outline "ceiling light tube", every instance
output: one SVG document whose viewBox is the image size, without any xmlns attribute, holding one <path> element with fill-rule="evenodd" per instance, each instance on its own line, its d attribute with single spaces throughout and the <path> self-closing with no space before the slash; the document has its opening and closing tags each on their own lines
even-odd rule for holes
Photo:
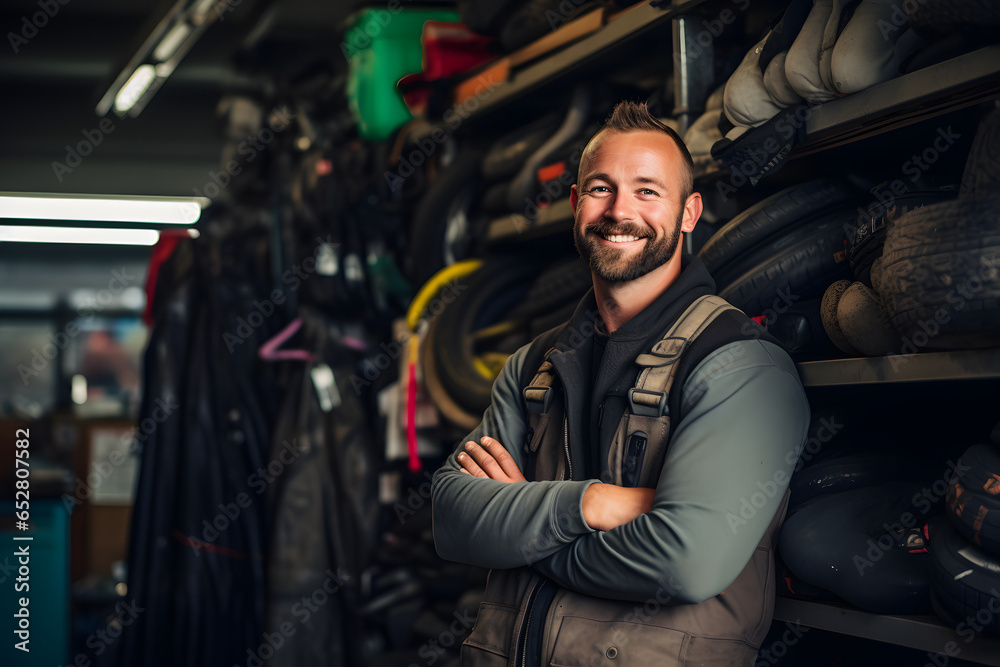
<svg viewBox="0 0 1000 667">
<path fill-rule="evenodd" d="M 218 2 L 218 0 L 200 0 L 192 7 L 191 12 L 192 16 L 198 17 L 200 19 L 204 18 L 208 13 Z"/>
<path fill-rule="evenodd" d="M 192 33 L 193 29 L 190 25 L 183 21 L 173 26 L 160 41 L 154 49 L 153 53 L 153 57 L 156 61 L 163 62 L 169 60 L 188 36 Z"/>
<path fill-rule="evenodd" d="M 114 108 L 117 113 L 124 113 L 131 109 L 142 97 L 156 78 L 155 68 L 149 64 L 143 64 L 136 69 L 116 95 L 114 101 Z"/>
<path fill-rule="evenodd" d="M 160 236 L 157 230 L 138 229 L 104 228 L 64 227 L 4 226 L 0 226 L 0 242 L 59 243 L 84 244 L 131 245 L 151 246 L 155 244 Z"/>
<path fill-rule="evenodd" d="M 94 197 L 65 195 L 61 196 L 17 193 L 0 193 L 0 218 L 66 221 L 151 223 L 187 225 L 196 223 L 200 219 L 201 211 L 205 203 L 199 199 L 187 198 Z"/>
</svg>

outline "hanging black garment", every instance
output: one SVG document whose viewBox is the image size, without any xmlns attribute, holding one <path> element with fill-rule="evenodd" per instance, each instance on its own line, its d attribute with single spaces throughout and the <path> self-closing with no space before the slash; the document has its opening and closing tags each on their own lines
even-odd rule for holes
<svg viewBox="0 0 1000 667">
<path fill-rule="evenodd" d="M 144 393 L 137 435 L 141 449 L 141 465 L 131 525 L 127 600 L 134 600 L 136 618 L 123 630 L 117 664 L 123 667 L 225 666 L 248 662 L 248 647 L 256 651 L 263 641 L 261 631 L 264 614 L 266 531 L 266 496 L 256 491 L 256 476 L 267 467 L 274 402 L 270 367 L 255 359 L 258 348 L 274 331 L 270 318 L 251 316 L 268 290 L 256 276 L 267 275 L 249 262 L 230 259 L 251 257 L 260 246 L 251 238 L 219 247 L 204 240 L 182 242 L 161 270 L 158 280 L 155 319 L 144 361 Z"/>
<path fill-rule="evenodd" d="M 311 362 L 284 362 L 286 395 L 279 413 L 270 455 L 277 472 L 269 492 L 271 515 L 265 635 L 281 634 L 283 644 L 265 664 L 271 667 L 286 667 L 360 664 L 358 594 L 361 571 L 370 560 L 376 538 L 378 510 L 376 450 L 362 405 L 349 378 L 355 367 L 353 353 L 339 346 L 330 336 L 328 324 L 320 315 L 303 309 L 303 328 L 297 340 L 317 358 Z"/>
</svg>

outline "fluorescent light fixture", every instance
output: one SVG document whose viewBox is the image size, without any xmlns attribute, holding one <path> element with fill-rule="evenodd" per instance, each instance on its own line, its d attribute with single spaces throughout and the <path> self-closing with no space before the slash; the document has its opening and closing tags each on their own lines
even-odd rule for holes
<svg viewBox="0 0 1000 667">
<path fill-rule="evenodd" d="M 173 72 L 175 68 L 175 64 L 172 62 L 166 62 L 160 63 L 155 66 L 155 72 L 158 78 L 165 79 L 169 77 Z"/>
<path fill-rule="evenodd" d="M 123 113 L 132 108 L 142 97 L 156 78 L 155 66 L 148 64 L 143 64 L 137 68 L 117 93 L 114 100 L 114 107 L 116 112 Z"/>
<path fill-rule="evenodd" d="M 192 32 L 194 28 L 185 22 L 181 22 L 174 25 L 160 41 L 153 51 L 153 58 L 160 62 L 167 61 L 173 56 L 177 49 Z"/>
<path fill-rule="evenodd" d="M 0 242 L 66 243 L 75 244 L 138 245 L 150 246 L 156 243 L 159 237 L 159 232 L 155 230 L 141 229 L 65 227 L 9 226 L 0 226 Z"/>
<path fill-rule="evenodd" d="M 202 208 L 211 202 L 207 198 L 155 197 L 57 195 L 0 192 L 0 218 L 30 219 L 62 221 L 155 223 L 185 225 L 194 224 L 199 220 Z"/>
<path fill-rule="evenodd" d="M 204 17 L 218 2 L 218 0 L 200 0 L 194 4 L 191 10 L 191 15 L 200 19 Z"/>
<path fill-rule="evenodd" d="M 97 116 L 104 116 L 113 110 L 121 119 L 126 116 L 137 117 L 208 27 L 218 19 L 222 8 L 231 9 L 230 4 L 239 4 L 239 0 L 174 0 L 169 8 L 103 93 L 95 108 Z"/>
</svg>

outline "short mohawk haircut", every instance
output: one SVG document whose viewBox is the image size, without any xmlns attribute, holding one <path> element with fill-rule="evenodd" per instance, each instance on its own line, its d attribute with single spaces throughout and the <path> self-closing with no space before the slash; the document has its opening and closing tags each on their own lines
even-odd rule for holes
<svg viewBox="0 0 1000 667">
<path fill-rule="evenodd" d="M 618 103 L 602 127 L 602 131 L 622 133 L 650 131 L 666 133 L 674 142 L 678 148 L 686 165 L 684 183 L 685 190 L 682 202 L 693 192 L 693 161 L 691 155 L 682 138 L 672 129 L 650 113 L 645 102 L 639 103 L 626 100 Z"/>
</svg>

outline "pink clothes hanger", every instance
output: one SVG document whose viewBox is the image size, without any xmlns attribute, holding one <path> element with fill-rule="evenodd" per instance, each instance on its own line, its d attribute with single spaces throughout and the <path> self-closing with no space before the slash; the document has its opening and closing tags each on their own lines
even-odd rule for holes
<svg viewBox="0 0 1000 667">
<path fill-rule="evenodd" d="M 271 362 L 289 360 L 304 361 L 309 362 L 314 360 L 315 356 L 307 350 L 278 350 L 279 347 L 296 333 L 303 323 L 302 318 L 295 318 L 290 324 L 269 340 L 262 345 L 258 353 L 261 359 Z"/>
</svg>

